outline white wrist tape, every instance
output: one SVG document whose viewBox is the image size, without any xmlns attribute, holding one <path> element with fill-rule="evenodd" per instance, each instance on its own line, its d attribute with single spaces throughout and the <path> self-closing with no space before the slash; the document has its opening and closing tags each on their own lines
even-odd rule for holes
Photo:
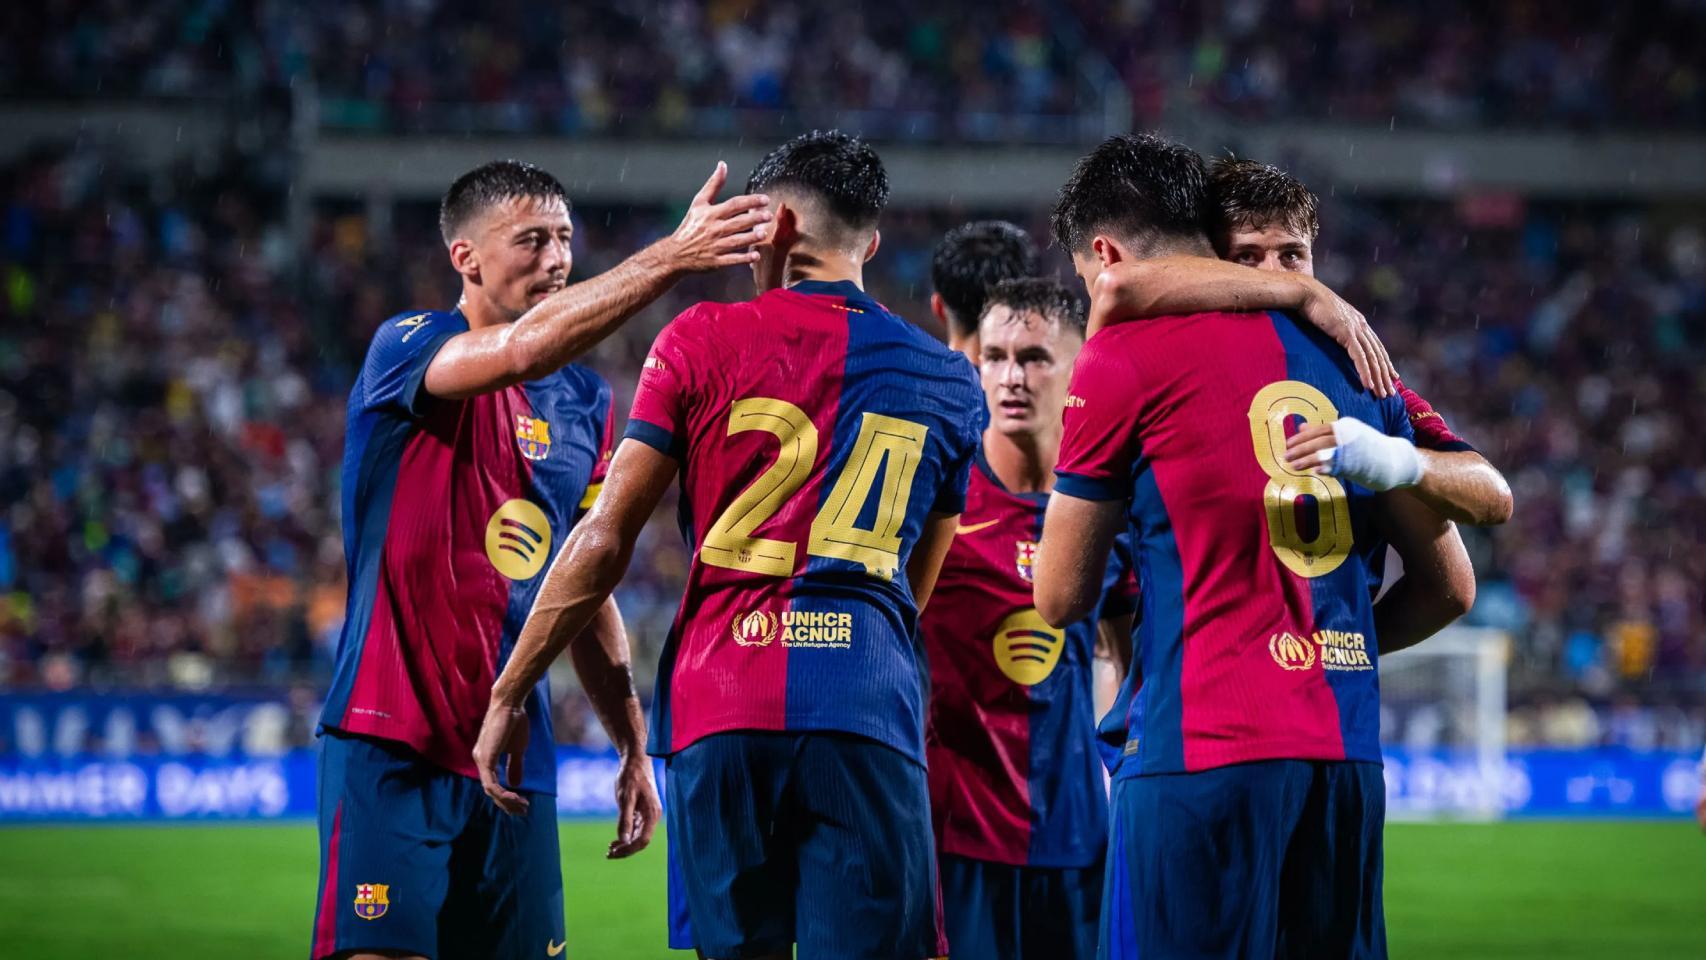
<svg viewBox="0 0 1706 960">
<path fill-rule="evenodd" d="M 1402 438 L 1389 436 L 1353 417 L 1343 417 L 1333 422 L 1335 447 L 1320 452 L 1320 463 L 1330 475 L 1353 482 L 1378 492 L 1413 486 L 1422 478 L 1425 466 L 1414 444 Z"/>
</svg>

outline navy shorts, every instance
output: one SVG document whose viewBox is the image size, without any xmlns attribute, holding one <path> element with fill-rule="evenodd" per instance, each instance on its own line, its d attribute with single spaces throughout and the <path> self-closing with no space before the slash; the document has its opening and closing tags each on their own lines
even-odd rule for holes
<svg viewBox="0 0 1706 960">
<path fill-rule="evenodd" d="M 1382 899 L 1382 836 L 1386 798 L 1382 767 L 1376 763 L 1275 760 L 1234 765 L 1195 773 L 1129 777 L 1114 784 L 1100 956 L 1104 960 L 1171 957 L 1214 958 L 1331 958 L 1378 960 L 1387 956 Z"/>
<path fill-rule="evenodd" d="M 448 960 L 557 955 L 564 941 L 563 891 L 554 796 L 533 794 L 528 814 L 516 818 L 498 811 L 476 780 L 444 770 L 398 743 L 329 733 L 321 738 L 319 762 L 319 826 L 321 861 L 311 956 L 321 958 L 352 950 L 399 951 Z"/>
<path fill-rule="evenodd" d="M 940 858 L 941 885 L 949 956 L 958 960 L 1088 960 L 1095 956 L 1104 872 L 1102 863 L 1083 868 L 1056 868 L 1008 865 L 942 854 Z"/>
<path fill-rule="evenodd" d="M 669 757 L 666 778 L 669 842 L 679 884 L 672 884 L 687 904 L 693 943 L 707 956 L 731 960 L 787 951 L 796 942 L 800 960 L 892 960 L 930 956 L 937 943 L 934 857 L 925 769 L 899 752 L 876 741 L 845 733 L 740 732 L 716 734 L 699 740 Z"/>
</svg>

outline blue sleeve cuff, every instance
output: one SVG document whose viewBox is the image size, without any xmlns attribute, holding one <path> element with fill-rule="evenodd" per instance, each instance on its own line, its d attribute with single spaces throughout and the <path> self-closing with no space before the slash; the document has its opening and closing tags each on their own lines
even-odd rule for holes
<svg viewBox="0 0 1706 960">
<path fill-rule="evenodd" d="M 956 493 L 949 491 L 938 496 L 931 508 L 931 512 L 948 515 L 958 515 L 964 512 L 966 499 L 963 493 Z"/>
<path fill-rule="evenodd" d="M 1417 442 L 1418 447 L 1438 452 L 1478 452 L 1475 447 L 1465 441 L 1458 440 L 1436 444 L 1424 442 Z M 1421 439 L 1418 434 L 1418 441 Z"/>
<path fill-rule="evenodd" d="M 668 456 L 679 460 L 683 459 L 684 446 L 672 432 L 649 422 L 637 419 L 630 419 L 624 431 L 624 438 L 637 440 Z"/>
<path fill-rule="evenodd" d="M 424 377 L 437 353 L 451 337 L 455 336 L 458 331 L 447 330 L 437 334 L 421 347 L 412 359 L 413 368 L 404 384 L 399 400 L 411 417 L 418 417 L 422 414 L 425 399 L 432 395 L 424 390 Z"/>
<path fill-rule="evenodd" d="M 1124 500 L 1128 498 L 1129 491 L 1124 484 L 1111 480 L 1099 480 L 1075 474 L 1056 471 L 1055 491 L 1079 499 L 1095 501 Z"/>
</svg>

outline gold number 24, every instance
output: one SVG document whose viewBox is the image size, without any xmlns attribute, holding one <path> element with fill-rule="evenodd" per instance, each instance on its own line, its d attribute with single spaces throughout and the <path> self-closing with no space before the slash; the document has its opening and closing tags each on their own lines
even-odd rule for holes
<svg viewBox="0 0 1706 960">
<path fill-rule="evenodd" d="M 853 447 L 822 508 L 812 521 L 808 551 L 813 555 L 862 563 L 868 574 L 887 580 L 899 572 L 900 531 L 905 519 L 913 480 L 922 458 L 927 427 L 912 421 L 866 412 Z M 817 457 L 818 431 L 808 415 L 796 405 L 780 399 L 752 397 L 731 404 L 728 435 L 757 430 L 771 433 L 780 443 L 777 460 L 736 497 L 710 527 L 700 548 L 701 559 L 709 565 L 778 577 L 793 576 L 797 543 L 753 536 L 806 482 Z M 855 524 L 880 475 L 883 479 L 873 526 L 866 529 Z"/>
<path fill-rule="evenodd" d="M 1292 471 L 1285 463 L 1286 420 L 1296 415 L 1309 425 L 1330 423 L 1339 417 L 1335 406 L 1321 390 L 1301 381 L 1285 380 L 1271 383 L 1256 393 L 1248 412 L 1256 459 L 1270 479 L 1264 490 L 1264 504 L 1271 548 L 1286 567 L 1301 577 L 1314 578 L 1330 573 L 1343 563 L 1352 548 L 1353 536 L 1348 498 L 1343 484 L 1336 478 Z M 1303 496 L 1314 497 L 1319 515 L 1318 533 L 1311 539 L 1304 539 L 1297 520 L 1296 501 Z"/>
</svg>

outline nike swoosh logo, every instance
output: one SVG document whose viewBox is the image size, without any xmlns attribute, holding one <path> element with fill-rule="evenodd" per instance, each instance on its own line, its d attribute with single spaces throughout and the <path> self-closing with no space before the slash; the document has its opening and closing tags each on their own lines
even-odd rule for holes
<svg viewBox="0 0 1706 960">
<path fill-rule="evenodd" d="M 974 533 L 999 523 L 999 519 L 998 519 L 970 525 L 957 525 L 956 530 L 956 535 L 964 535 Z"/>
<path fill-rule="evenodd" d="M 562 954 L 566 947 L 566 941 L 559 943 L 548 941 L 547 952 L 549 957 L 556 957 Z"/>
</svg>

